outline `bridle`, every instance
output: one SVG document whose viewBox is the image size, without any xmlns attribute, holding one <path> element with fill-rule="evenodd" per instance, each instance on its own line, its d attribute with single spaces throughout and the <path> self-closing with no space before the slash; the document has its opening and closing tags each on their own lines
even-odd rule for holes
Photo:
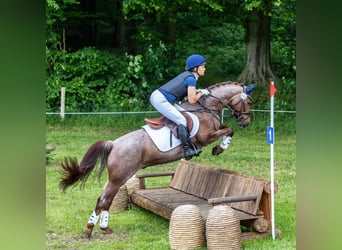
<svg viewBox="0 0 342 250">
<path fill-rule="evenodd" d="M 242 115 L 246 115 L 250 116 L 250 112 L 246 112 L 246 108 L 247 104 L 249 106 L 252 100 L 252 97 L 248 95 L 244 92 L 240 92 L 242 93 L 236 95 L 231 98 L 228 102 L 229 103 L 238 95 L 240 95 L 240 99 L 237 103 L 228 105 L 230 108 L 231 113 L 232 111 L 232 115 L 234 115 L 238 118 L 242 116 Z M 241 111 L 237 112 L 234 108 L 236 106 L 241 103 L 242 101 L 242 104 Z"/>
<path fill-rule="evenodd" d="M 251 102 L 252 98 L 251 96 L 246 94 L 245 91 L 245 87 L 244 87 L 242 92 L 239 93 L 231 97 L 226 103 L 224 102 L 219 98 L 215 96 L 210 93 L 203 98 L 198 101 L 199 105 L 203 108 L 200 110 L 195 110 L 198 112 L 207 112 L 212 114 L 215 118 L 219 120 L 220 123 L 221 119 L 221 110 L 224 108 L 230 110 L 231 114 L 236 117 L 237 120 L 239 121 L 243 119 L 242 115 L 246 115 L 250 116 L 250 112 L 246 112 L 246 106 L 250 105 L 249 101 Z M 207 98 L 213 98 L 217 100 L 222 106 L 222 109 L 217 109 L 219 110 L 209 108 L 204 104 Z M 236 112 L 235 107 L 241 103 L 242 101 L 242 104 L 241 111 L 237 111 Z M 237 103 L 233 104 L 231 102 L 239 95 L 240 99 Z"/>
<path fill-rule="evenodd" d="M 231 113 L 233 115 L 237 118 L 239 118 L 243 115 L 251 115 L 249 114 L 251 113 L 246 111 L 246 106 L 248 106 L 251 104 L 247 101 L 252 101 L 252 97 L 251 96 L 246 94 L 244 90 L 242 92 L 235 95 L 230 98 L 226 103 L 224 102 L 219 98 L 215 96 L 210 93 L 206 96 L 205 95 L 204 101 L 209 97 L 211 97 L 215 99 L 222 105 L 222 109 L 220 110 L 214 110 L 207 107 L 201 102 L 200 101 L 198 102 L 202 108 L 211 112 L 218 113 L 224 108 L 227 108 Z M 234 107 L 235 107 L 241 103 L 242 101 L 242 106 L 241 111 L 236 111 Z M 238 96 L 240 96 L 240 100 L 236 103 L 234 104 L 230 103 Z"/>
</svg>

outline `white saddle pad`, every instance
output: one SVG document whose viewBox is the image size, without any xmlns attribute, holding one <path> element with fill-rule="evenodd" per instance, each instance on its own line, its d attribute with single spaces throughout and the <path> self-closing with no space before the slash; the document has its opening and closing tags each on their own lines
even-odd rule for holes
<svg viewBox="0 0 342 250">
<path fill-rule="evenodd" d="M 179 139 L 175 137 L 171 131 L 167 126 L 163 126 L 163 127 L 159 129 L 154 129 L 149 126 L 149 125 L 145 125 L 142 127 L 150 137 L 158 149 L 163 152 L 166 152 L 180 145 L 181 143 Z M 199 120 L 197 116 L 189 112 L 185 113 L 189 114 L 193 122 L 193 127 L 190 133 L 190 138 L 191 138 L 197 134 L 199 127 Z"/>
</svg>

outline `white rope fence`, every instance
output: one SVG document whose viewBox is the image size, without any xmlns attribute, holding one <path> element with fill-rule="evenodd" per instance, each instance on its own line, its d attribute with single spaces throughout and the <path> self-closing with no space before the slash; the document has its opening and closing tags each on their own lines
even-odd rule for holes
<svg viewBox="0 0 342 250">
<path fill-rule="evenodd" d="M 128 112 L 124 111 L 120 112 L 65 112 L 65 98 L 66 88 L 62 86 L 61 91 L 61 101 L 60 112 L 46 112 L 46 115 L 56 115 L 56 114 L 60 115 L 63 120 L 66 114 L 67 115 L 109 115 L 128 114 L 138 114 L 153 113 L 157 113 L 157 111 L 146 111 Z M 276 111 L 276 110 L 273 112 L 284 113 L 296 113 L 296 111 L 288 111 L 280 110 Z M 270 110 L 255 110 L 251 109 L 250 112 L 270 112 Z M 222 117 L 225 116 L 225 110 L 226 110 L 230 111 L 227 109 L 223 109 L 221 115 Z"/>
<path fill-rule="evenodd" d="M 63 112 L 65 113 L 59 112 L 46 112 L 46 115 L 70 115 L 109 115 L 128 114 L 135 114 L 154 113 L 158 113 L 158 111 L 115 111 L 113 112 Z M 296 111 L 277 110 L 274 110 L 274 112 L 283 113 L 296 113 Z M 250 112 L 270 112 L 270 110 L 257 110 L 251 109 Z M 226 110 L 228 110 L 229 109 L 224 109 L 223 112 Z"/>
<path fill-rule="evenodd" d="M 115 112 L 62 112 L 46 112 L 46 115 L 60 115 L 62 120 L 64 120 L 65 115 L 123 115 L 128 114 L 126 115 L 139 114 L 158 113 L 158 111 L 120 111 L 122 112 L 117 111 Z M 223 123 L 224 117 L 230 117 L 230 114 L 225 115 L 225 111 L 230 111 L 227 109 L 223 109 L 221 113 L 221 123 Z M 296 114 L 296 111 L 276 110 L 275 109 L 274 113 L 291 113 Z M 268 113 L 271 111 L 269 110 L 257 110 L 251 109 L 250 112 L 259 112 Z"/>
<path fill-rule="evenodd" d="M 67 115 L 110 115 L 127 114 L 136 114 L 153 113 L 157 113 L 157 111 L 124 111 L 120 112 L 66 112 L 62 114 Z M 61 113 L 59 112 L 46 112 L 46 115 L 54 115 L 56 114 L 61 115 Z"/>
</svg>

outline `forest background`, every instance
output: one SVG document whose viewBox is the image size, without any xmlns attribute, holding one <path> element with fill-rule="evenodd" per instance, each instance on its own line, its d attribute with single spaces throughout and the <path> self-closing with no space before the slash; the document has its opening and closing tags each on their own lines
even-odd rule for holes
<svg viewBox="0 0 342 250">
<path fill-rule="evenodd" d="M 340 249 L 342 245 L 341 238 L 341 219 L 332 212 L 342 209 L 342 204 L 336 197 L 336 193 L 331 191 L 341 189 L 341 169 L 339 163 L 342 157 L 337 149 L 341 147 L 339 118 L 335 119 L 339 106 L 335 104 L 340 97 L 340 79 L 339 74 L 342 51 L 341 39 L 338 35 L 340 16 L 340 3 L 324 4 L 320 1 L 304 2 L 300 0 L 297 4 L 297 54 L 297 109 L 297 155 L 298 159 L 297 180 L 299 185 L 297 202 L 298 210 L 298 249 Z M 2 121 L 3 168 L 2 197 L 3 203 L 8 205 L 2 207 L 1 214 L 16 214 L 17 220 L 13 224 L 13 216 L 3 216 L 3 246 L 13 246 L 8 249 L 27 249 L 27 241 L 35 245 L 37 250 L 45 247 L 45 211 L 45 171 L 40 171 L 45 162 L 45 114 L 45 84 L 45 31 L 44 27 L 45 17 L 45 1 L 32 4 L 26 0 L 3 2 L 1 15 L 4 34 L 2 38 L 2 72 L 1 79 L 3 83 L 2 113 L 5 117 Z M 325 197 L 325 206 L 316 206 L 319 197 Z M 25 231 L 18 241 L 18 227 Z M 18 141 L 20 141 L 21 157 L 17 156 Z M 17 180 L 22 185 L 13 185 L 13 180 Z M 280 98 L 278 89 L 276 96 L 276 104 Z M 254 94 L 254 100 L 258 97 Z M 11 192 L 7 191 L 11 186 Z"/>
<path fill-rule="evenodd" d="M 199 79 L 199 87 L 203 88 L 224 81 L 238 81 L 245 84 L 256 83 L 258 87 L 253 94 L 253 109 L 267 109 L 269 104 L 269 82 L 274 81 L 277 88 L 276 110 L 296 110 L 296 4 L 295 0 L 203 0 L 189 1 L 179 0 L 175 1 L 119 0 L 96 1 L 88 0 L 46 0 L 46 112 L 60 112 L 60 87 L 66 87 L 65 112 L 127 111 L 150 110 L 148 94 L 184 70 L 185 60 L 190 54 L 197 53 L 207 57 L 206 74 Z"/>
</svg>

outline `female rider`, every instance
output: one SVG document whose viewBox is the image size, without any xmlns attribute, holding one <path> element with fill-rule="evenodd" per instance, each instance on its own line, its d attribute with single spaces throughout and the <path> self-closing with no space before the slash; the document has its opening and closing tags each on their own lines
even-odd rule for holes
<svg viewBox="0 0 342 250">
<path fill-rule="evenodd" d="M 153 91 L 150 97 L 150 101 L 154 108 L 166 117 L 174 122 L 178 127 L 178 134 L 184 150 L 184 156 L 186 160 L 190 160 L 194 156 L 198 156 L 200 152 L 197 150 L 190 147 L 190 137 L 185 117 L 181 113 L 173 104 L 176 101 L 180 101 L 186 96 L 189 103 L 195 103 L 200 99 L 202 95 L 208 95 L 209 91 L 206 89 L 196 89 L 197 81 L 199 77 L 205 75 L 205 68 L 206 58 L 198 54 L 193 54 L 186 59 L 185 71 L 178 75 L 174 78 L 157 89 Z"/>
</svg>

